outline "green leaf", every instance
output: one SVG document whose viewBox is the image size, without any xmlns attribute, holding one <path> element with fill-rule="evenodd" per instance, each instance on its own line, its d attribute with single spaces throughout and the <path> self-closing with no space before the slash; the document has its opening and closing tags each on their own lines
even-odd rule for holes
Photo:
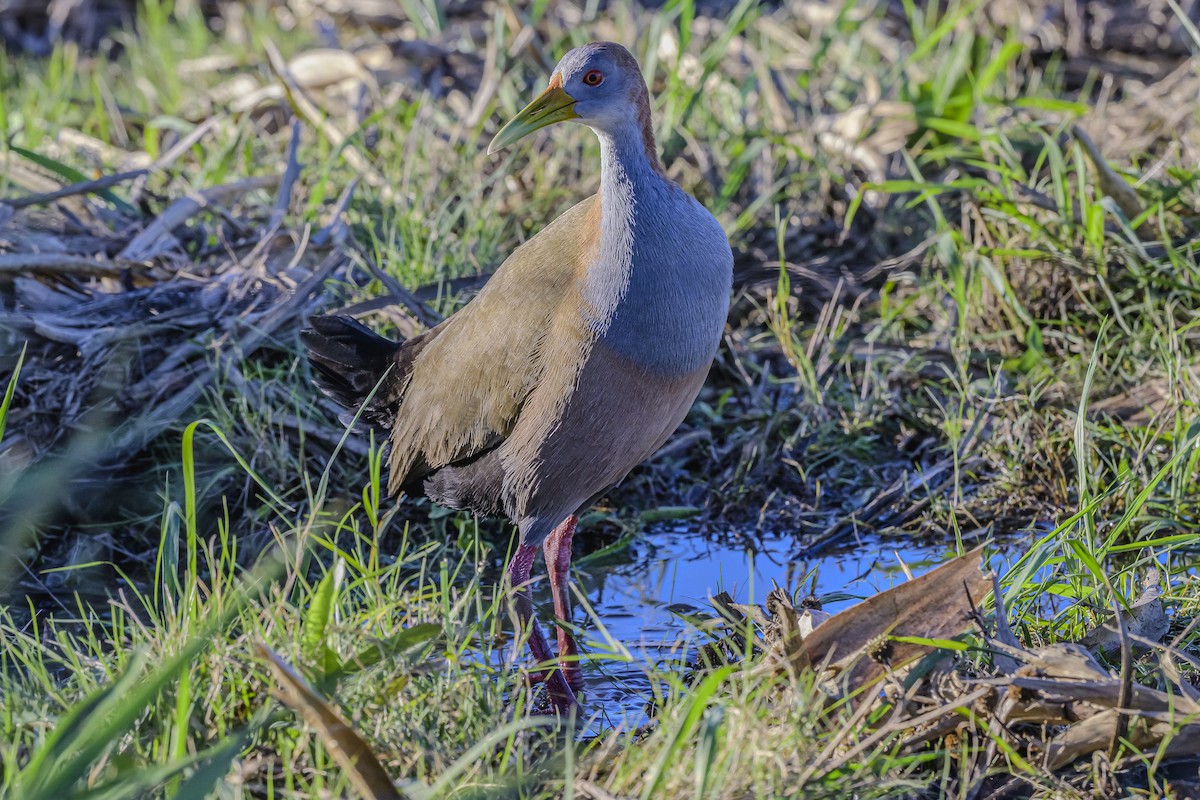
<svg viewBox="0 0 1200 800">
<path fill-rule="evenodd" d="M 18 154 L 71 183 L 78 183 L 85 182 L 90 179 L 78 170 L 71 166 L 33 151 L 14 145 L 10 145 L 10 150 Z"/>
<path fill-rule="evenodd" d="M 924 117 L 920 121 L 923 126 L 931 130 L 951 136 L 974 142 L 983 139 L 984 135 L 977 127 L 966 122 L 939 117 Z"/>
<path fill-rule="evenodd" d="M 638 539 L 637 533 L 629 533 L 622 536 L 611 544 L 599 550 L 589 553 L 574 560 L 574 564 L 578 566 L 600 563 L 623 553 Z"/>
<path fill-rule="evenodd" d="M 2 441 L 6 425 L 7 417 L 8 412 L 15 394 L 15 390 L 26 353 L 27 347 L 27 343 L 22 346 L 22 349 L 9 381 L 7 387 L 3 400 L 0 404 L 0 441 Z"/>
<path fill-rule="evenodd" d="M 717 736 L 720 730 L 724 717 L 724 710 L 719 707 L 708 710 L 704 715 L 695 756 L 695 797 L 699 800 L 709 796 L 710 775 L 717 756 L 718 748 Z"/>
<path fill-rule="evenodd" d="M 312 595 L 303 623 L 301 643 L 301 654 L 310 662 L 326 662 L 326 637 L 336 604 L 337 593 L 345 573 L 345 561 L 339 557 L 335 562 L 333 569 L 326 573 Z"/>
<path fill-rule="evenodd" d="M 188 667 L 211 640 L 211 636 L 197 636 L 157 669 L 143 675 L 144 654 L 139 654 L 113 683 L 96 691 L 88 698 L 74 707 L 27 766 L 17 775 L 15 785 L 21 790 L 18 795 L 28 800 L 60 800 L 72 787 L 87 779 L 96 761 L 130 732 L 157 697 L 177 676 L 180 671 Z"/>
<path fill-rule="evenodd" d="M 250 737 L 251 733 L 261 725 L 261 720 L 260 721 L 199 754 L 197 760 L 204 762 L 190 777 L 185 780 L 174 795 L 172 800 L 205 800 L 227 776 L 234 760 L 241 753 Z"/>
<path fill-rule="evenodd" d="M 135 651 L 124 671 L 119 674 L 110 685 L 98 689 L 66 712 L 46 740 L 31 755 L 26 765 L 15 777 L 11 786 L 17 790 L 14 794 L 27 800 L 62 800 L 78 784 L 91 778 L 97 761 L 117 743 L 127 738 L 147 712 L 155 706 L 160 696 L 184 669 L 189 669 L 242 609 L 246 596 L 240 592 L 222 611 L 209 619 L 171 655 L 154 668 L 147 670 L 145 651 Z M 174 774 L 173 768 L 163 773 L 164 780 Z M 111 796 L 138 796 L 121 794 Z"/>
<path fill-rule="evenodd" d="M 1026 374 L 1032 371 L 1043 362 L 1045 355 L 1043 339 L 1040 327 L 1035 323 L 1030 322 L 1027 329 L 1025 342 L 1027 347 L 1019 358 L 1006 359 L 1003 365 L 1004 369 Z"/>
<path fill-rule="evenodd" d="M 196 772 L 181 785 L 178 791 L 168 794 L 174 800 L 204 800 L 227 775 L 234 759 L 244 748 L 252 733 L 260 726 L 267 716 L 263 713 L 257 723 L 237 734 L 201 752 L 161 765 L 154 765 L 123 771 L 107 782 L 70 795 L 68 800 L 132 800 L 159 795 L 154 790 L 192 766 L 200 764 Z"/>
<path fill-rule="evenodd" d="M 1142 510 L 1159 484 L 1200 441 L 1200 427 L 1194 426 L 1189 431 L 1189 437 L 1171 458 L 1150 480 L 1139 492 L 1125 510 L 1121 518 L 1106 536 L 1104 547 L 1105 551 L 1113 551 L 1117 549 L 1114 545 L 1127 528 L 1137 520 Z"/>
<path fill-rule="evenodd" d="M 1023 51 L 1024 47 L 1021 42 L 1011 38 L 1002 47 L 999 53 L 989 61 L 985 68 L 981 71 L 976 83 L 976 91 L 978 96 L 985 94 L 998 77 L 1002 70 Z"/>
<path fill-rule="evenodd" d="M 1104 585 L 1107 581 L 1107 576 L 1103 568 L 1092 552 L 1090 552 L 1085 544 L 1078 539 L 1067 540 L 1069 547 L 1092 575 L 1099 585 Z"/>
<path fill-rule="evenodd" d="M 1013 103 L 1016 107 L 1042 110 L 1059 114 L 1065 113 L 1077 115 L 1082 115 L 1087 113 L 1089 109 L 1088 105 L 1084 103 L 1048 98 L 1018 98 Z"/>
<path fill-rule="evenodd" d="M 965 651 L 969 649 L 969 645 L 963 642 L 952 640 L 936 638 L 928 638 L 916 636 L 888 636 L 889 640 L 894 642 L 919 645 L 948 650 L 957 651 Z"/>
<path fill-rule="evenodd" d="M 657 508 L 645 510 L 638 514 L 639 521 L 646 525 L 665 521 L 688 519 L 699 515 L 702 509 L 692 506 L 663 506 Z"/>
<path fill-rule="evenodd" d="M 71 166 L 22 147 L 10 144 L 9 149 L 49 171 L 53 172 L 70 183 L 83 183 L 91 180 L 88 176 Z M 104 189 L 96 192 L 96 194 L 113 204 L 123 213 L 130 216 L 139 216 L 137 210 L 119 197 L 109 189 Z"/>
<path fill-rule="evenodd" d="M 709 701 L 735 669 L 732 665 L 711 671 L 705 679 L 686 696 L 685 704 L 687 709 L 683 719 L 674 730 L 667 745 L 663 748 L 645 781 L 642 800 L 656 797 L 659 787 L 665 776 L 667 766 L 674 761 L 677 753 L 685 741 L 707 710 Z"/>
</svg>

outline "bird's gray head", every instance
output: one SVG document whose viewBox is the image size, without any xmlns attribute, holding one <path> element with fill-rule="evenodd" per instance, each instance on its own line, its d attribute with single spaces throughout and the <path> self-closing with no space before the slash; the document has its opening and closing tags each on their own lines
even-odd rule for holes
<svg viewBox="0 0 1200 800">
<path fill-rule="evenodd" d="M 493 152 L 547 125 L 568 120 L 575 120 L 589 126 L 598 133 L 615 136 L 638 135 L 644 140 L 647 155 L 652 164 L 658 164 L 655 153 L 648 92 L 637 61 L 627 49 L 613 42 L 593 42 L 569 51 L 554 70 L 546 90 L 499 131 L 489 147 L 489 152 Z"/>
<path fill-rule="evenodd" d="M 611 132 L 632 120 L 636 122 L 644 109 L 647 116 L 649 109 L 647 88 L 638 63 L 629 51 L 620 45 L 612 42 L 593 42 L 570 51 L 563 57 L 551 78 L 552 86 L 557 76 L 565 93 L 575 100 L 573 109 L 579 121 L 597 130 Z"/>
</svg>

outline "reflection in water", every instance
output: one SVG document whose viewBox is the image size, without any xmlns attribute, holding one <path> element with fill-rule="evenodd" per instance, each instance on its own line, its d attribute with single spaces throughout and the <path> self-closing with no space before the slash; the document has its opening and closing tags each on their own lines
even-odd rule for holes
<svg viewBox="0 0 1200 800">
<path fill-rule="evenodd" d="M 680 615 L 714 616 L 707 597 L 724 589 L 739 603 L 761 603 L 776 583 L 803 597 L 814 593 L 825 601 L 825 609 L 834 613 L 905 579 L 897 557 L 917 576 L 953 557 L 953 546 L 902 546 L 898 540 L 861 542 L 844 552 L 831 553 L 810 562 L 792 561 L 797 545 L 793 537 L 763 535 L 748 539 L 730 538 L 723 541 L 682 528 L 656 530 L 638 538 L 617 564 L 582 564 L 574 575 L 594 610 L 594 616 L 576 604 L 574 622 L 585 629 L 581 641 L 588 659 L 583 668 L 588 680 L 587 711 L 606 713 L 605 725 L 637 725 L 646 721 L 644 706 L 652 696 L 646 669 L 653 664 L 681 660 L 697 640 L 696 630 Z M 551 609 L 543 608 L 543 619 L 552 619 Z"/>
</svg>

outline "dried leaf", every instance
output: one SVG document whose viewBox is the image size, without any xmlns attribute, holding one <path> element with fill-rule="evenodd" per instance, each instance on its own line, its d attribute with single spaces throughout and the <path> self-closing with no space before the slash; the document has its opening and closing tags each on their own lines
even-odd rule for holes
<svg viewBox="0 0 1200 800">
<path fill-rule="evenodd" d="M 1153 582 L 1149 582 L 1144 588 L 1142 596 L 1131 606 L 1120 614 L 1123 624 L 1128 635 L 1155 642 L 1161 641 L 1169 631 L 1169 620 L 1161 599 L 1161 590 L 1157 584 L 1157 572 Z M 1121 644 L 1121 637 L 1114 623 L 1114 619 L 1110 616 L 1106 621 L 1089 632 L 1080 640 L 1080 644 L 1104 655 L 1109 655 L 1120 650 Z"/>
<path fill-rule="evenodd" d="M 815 628 L 832 618 L 833 615 L 827 612 L 816 609 L 805 608 L 799 616 L 798 623 L 800 632 L 803 637 L 807 637 L 812 634 Z"/>
<path fill-rule="evenodd" d="M 288 70 L 298 86 L 310 90 L 321 89 L 348 79 L 355 79 L 374 89 L 374 82 L 369 72 L 352 53 L 342 50 L 319 48 L 301 53 L 288 62 Z"/>
<path fill-rule="evenodd" d="M 1177 375 L 1145 379 L 1124 391 L 1091 404 L 1088 411 L 1092 418 L 1111 417 L 1131 426 L 1146 426 L 1157 420 L 1170 420 L 1169 414 L 1184 404 L 1190 396 L 1195 398 L 1200 382 L 1200 365 L 1193 365 L 1179 371 Z"/>
<path fill-rule="evenodd" d="M 403 797 L 366 743 L 340 715 L 306 683 L 304 679 L 279 655 L 263 644 L 259 644 L 258 649 L 261 656 L 266 660 L 277 683 L 276 694 L 279 700 L 300 714 L 309 725 L 315 729 L 330 753 L 345 772 L 355 789 L 369 800 L 399 800 Z"/>
<path fill-rule="evenodd" d="M 1051 770 L 1060 769 L 1089 754 L 1107 748 L 1121 716 L 1116 710 L 1109 710 L 1072 725 L 1047 743 L 1045 750 L 1045 766 Z M 1130 723 L 1127 737 L 1134 747 L 1143 751 L 1159 750 L 1158 756 L 1163 759 L 1178 756 L 1194 756 L 1200 746 L 1200 724 L 1179 724 L 1175 721 L 1155 721 L 1136 716 Z"/>
<path fill-rule="evenodd" d="M 1131 222 L 1143 213 L 1144 207 L 1134 188 L 1109 166 L 1100 149 L 1086 132 L 1078 126 L 1072 126 L 1072 134 L 1087 153 L 1096 171 L 1098 185 L 1101 192 L 1112 199 Z M 1144 240 L 1155 238 L 1154 230 L 1144 221 L 1137 229 L 1138 236 Z"/>
<path fill-rule="evenodd" d="M 935 639 L 947 639 L 962 633 L 975 610 L 972 603 L 980 603 L 991 589 L 991 577 L 980 569 L 980 547 L 916 579 L 880 593 L 824 622 L 806 639 L 798 657 L 801 666 L 828 663 L 841 674 L 849 670 L 849 690 L 854 691 L 883 674 L 883 663 L 862 655 L 871 643 L 889 635 Z M 903 666 L 931 651 L 926 645 L 905 642 L 894 642 L 885 660 L 893 667 Z"/>
</svg>

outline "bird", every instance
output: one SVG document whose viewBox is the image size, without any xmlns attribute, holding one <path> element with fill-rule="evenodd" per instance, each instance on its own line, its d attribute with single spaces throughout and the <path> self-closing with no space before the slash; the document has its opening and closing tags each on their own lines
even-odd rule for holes
<svg viewBox="0 0 1200 800">
<path fill-rule="evenodd" d="M 487 150 L 490 155 L 551 124 L 570 121 L 589 127 L 600 141 L 600 190 L 575 205 L 513 251 L 470 301 L 431 329 L 400 342 L 388 340 L 347 315 L 315 315 L 300 336 L 320 390 L 389 436 L 389 495 L 425 496 L 438 505 L 511 520 L 520 535 L 505 574 L 533 658 L 544 667 L 548 698 L 559 713 L 577 707 L 584 683 L 577 646 L 569 629 L 571 553 L 578 516 L 663 445 L 683 421 L 705 381 L 723 336 L 732 288 L 733 257 L 727 235 L 715 216 L 667 175 L 656 151 L 648 87 L 635 57 L 617 42 L 592 42 L 565 53 L 540 94 L 496 133 Z M 533 609 L 528 586 L 539 547 L 544 553 L 556 618 L 558 656 L 553 655 Z"/>
</svg>

